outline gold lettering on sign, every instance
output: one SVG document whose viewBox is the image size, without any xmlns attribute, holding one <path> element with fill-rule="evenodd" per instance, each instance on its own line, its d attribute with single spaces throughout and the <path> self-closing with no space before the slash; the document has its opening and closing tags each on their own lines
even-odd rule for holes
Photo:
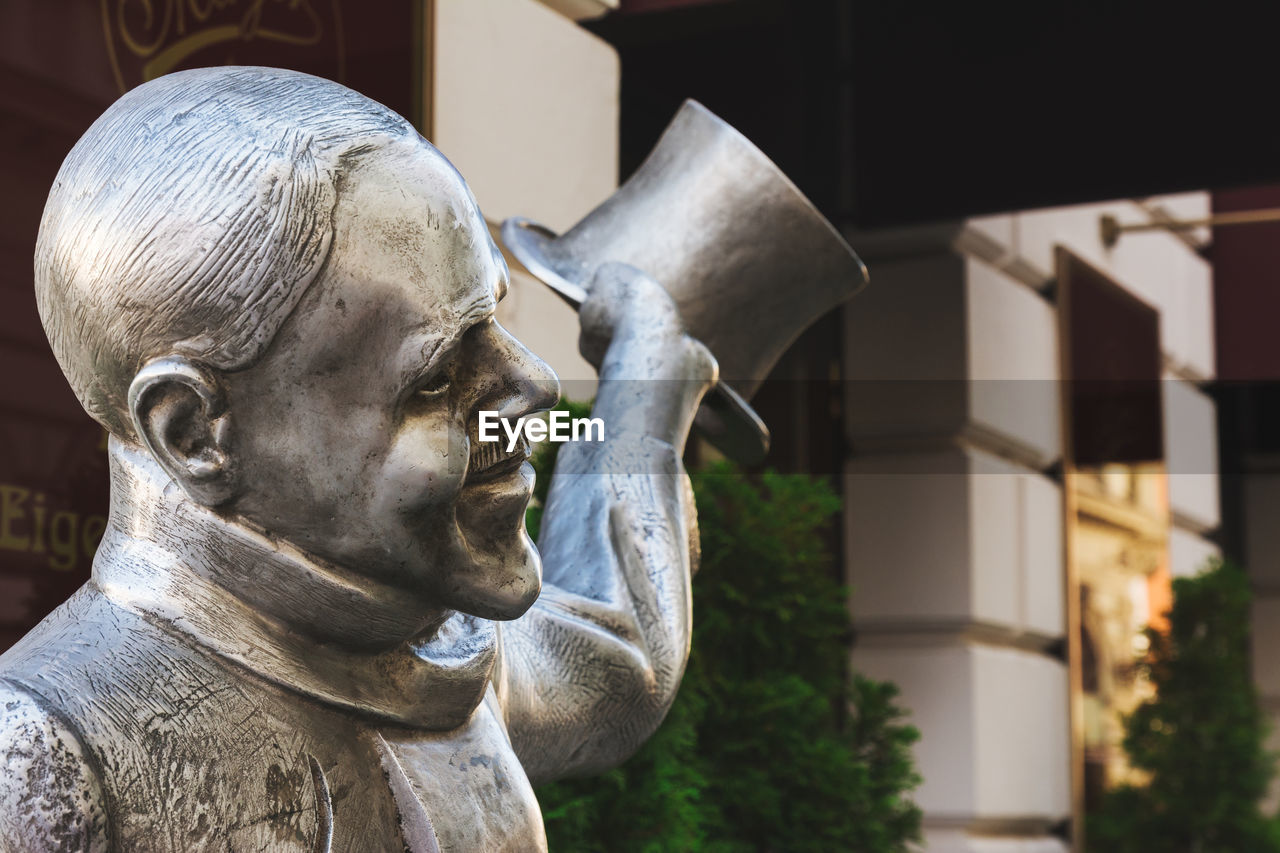
<svg viewBox="0 0 1280 853">
<path fill-rule="evenodd" d="M 0 549 L 24 551 L 28 549 L 30 544 L 30 537 L 16 532 L 13 526 L 25 517 L 26 513 L 24 507 L 30 495 L 30 490 L 16 486 L 0 485 Z"/>
<path fill-rule="evenodd" d="M 304 47 L 319 46 L 326 39 L 325 18 L 318 10 L 327 0 L 102 0 L 103 23 L 112 69 L 122 92 L 134 85 L 169 73 L 198 52 L 219 45 L 237 46 L 258 42 Z M 332 0 L 331 17 L 340 79 L 343 75 L 344 60 L 338 0 Z M 141 65 L 140 79 L 128 81 L 117 48 L 122 46 L 130 58 Z"/>
<path fill-rule="evenodd" d="M 76 567 L 82 558 L 91 560 L 105 531 L 106 519 L 100 515 L 84 515 L 67 509 L 48 513 L 45 494 L 12 484 L 0 484 L 0 550 L 41 555 L 47 554 L 46 561 L 50 568 L 60 571 L 67 571 Z"/>
</svg>

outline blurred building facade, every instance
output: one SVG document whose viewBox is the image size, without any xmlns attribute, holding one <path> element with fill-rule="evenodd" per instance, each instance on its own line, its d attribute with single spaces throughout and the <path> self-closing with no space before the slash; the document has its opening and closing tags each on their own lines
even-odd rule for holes
<svg viewBox="0 0 1280 853">
<path fill-rule="evenodd" d="M 1208 233 L 1125 235 L 1113 248 L 1103 245 L 1099 223 L 1106 214 L 1134 223 L 1207 214 L 1209 194 L 1189 194 L 978 217 L 954 224 L 852 234 L 873 272 L 874 286 L 845 309 L 849 453 L 846 483 L 846 559 L 857 638 L 854 667 L 900 684 L 923 735 L 917 754 L 925 781 L 919 791 L 931 851 L 999 853 L 1064 851 L 1071 829 L 1063 823 L 1103 787 L 1129 778 L 1119 745 L 1120 715 L 1149 694 L 1132 667 L 1147 627 L 1168 607 L 1169 577 L 1195 573 L 1219 549 L 1208 536 L 1220 526 L 1215 402 L 1202 388 L 1215 377 L 1211 267 L 1199 253 Z M 1115 293 L 1110 331 L 1101 307 L 1066 318 L 1060 306 L 1069 287 L 1084 292 L 1078 266 Z M 1148 431 L 1137 447 L 1119 447 L 1084 407 L 1119 387 L 1121 400 L 1103 400 L 1103 424 L 1114 423 L 1126 443 Z M 1130 365 L 1117 376 L 1069 375 L 1072 365 L 1088 370 L 1090 353 L 1072 353 L 1064 337 L 1110 365 Z"/>
</svg>

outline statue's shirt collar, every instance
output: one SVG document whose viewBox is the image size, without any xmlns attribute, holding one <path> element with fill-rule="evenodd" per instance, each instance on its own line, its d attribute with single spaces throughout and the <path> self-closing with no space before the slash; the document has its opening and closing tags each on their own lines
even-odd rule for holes
<svg viewBox="0 0 1280 853">
<path fill-rule="evenodd" d="M 454 613 L 437 627 L 427 625 L 429 606 L 414 595 L 317 561 L 285 543 L 275 540 L 193 502 L 142 450 L 111 440 L 112 507 L 110 520 L 93 565 L 93 581 L 114 604 L 133 610 L 267 680 L 317 700 L 383 721 L 438 730 L 452 729 L 466 721 L 482 699 L 489 682 L 497 650 L 497 626 L 490 621 Z"/>
</svg>

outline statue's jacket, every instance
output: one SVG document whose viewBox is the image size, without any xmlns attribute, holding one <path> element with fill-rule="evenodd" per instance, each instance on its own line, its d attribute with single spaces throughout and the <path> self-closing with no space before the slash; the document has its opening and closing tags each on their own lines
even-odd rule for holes
<svg viewBox="0 0 1280 853">
<path fill-rule="evenodd" d="M 675 695 L 689 647 L 689 584 L 698 549 L 692 494 L 676 448 L 651 438 L 621 436 L 601 445 L 568 445 L 562 450 L 543 518 L 541 540 L 546 582 L 534 608 L 516 621 L 500 623 L 452 612 L 423 632 L 421 603 L 399 590 L 314 559 L 283 542 L 195 503 L 139 448 L 111 440 L 112 508 L 89 582 L 0 658 L 0 737 L 7 765 L 0 779 L 0 853 L 11 851 L 215 851 L 544 852 L 545 832 L 530 780 L 599 771 L 624 759 L 657 727 Z"/>
<path fill-rule="evenodd" d="M 542 821 L 527 777 L 512 749 L 491 679 L 499 644 L 496 623 L 456 615 L 442 631 L 442 648 L 352 655 L 288 635 L 276 636 L 260 611 L 227 594 L 156 528 L 112 524 L 95 560 L 94 578 L 0 658 L 0 727 L 6 742 L 6 773 L 0 789 L 0 850 L 331 851 L 545 850 Z M 186 537 L 201 525 L 226 548 L 215 563 L 246 568 L 246 575 L 280 591 L 280 604 L 346 620 L 377 618 L 375 612 L 361 613 L 365 591 L 317 574 L 315 566 L 164 493 L 142 465 L 113 461 L 113 518 L 175 515 Z M 270 609 L 259 593 L 255 605 Z"/>
<path fill-rule="evenodd" d="M 474 807 L 475 844 L 460 849 L 489 850 L 481 840 L 501 827 L 511 850 L 539 849 L 542 830 L 527 779 L 509 746 L 503 750 L 504 730 L 490 691 L 467 724 L 468 736 L 443 738 L 412 728 L 383 724 L 296 695 L 190 646 L 144 618 L 117 606 L 89 585 L 51 615 L 38 633 L 6 657 L 3 713 L 6 731 L 25 727 L 61 744 L 24 768 L 22 788 L 48 802 L 48 819 L 57 850 L 108 849 L 127 851 L 433 851 L 439 849 L 431 816 L 444 808 Z M 497 814 L 516 823 L 495 828 Z M 17 769 L 10 753 L 7 772 Z"/>
</svg>

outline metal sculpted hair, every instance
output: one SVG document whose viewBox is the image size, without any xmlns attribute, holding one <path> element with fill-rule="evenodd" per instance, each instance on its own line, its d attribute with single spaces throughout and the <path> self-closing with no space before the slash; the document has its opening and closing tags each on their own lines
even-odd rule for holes
<svg viewBox="0 0 1280 853">
<path fill-rule="evenodd" d="M 248 368 L 262 355 L 324 265 L 333 236 L 333 217 L 344 172 L 351 160 L 393 139 L 416 133 L 404 119 L 374 101 L 330 81 L 283 69 L 231 67 L 181 72 L 151 81 L 123 96 L 98 119 L 72 149 L 60 169 L 44 210 L 34 259 L 38 310 L 56 357 L 84 408 L 115 435 L 135 439 L 125 402 L 133 375 L 152 357 L 178 353 L 224 371 Z"/>
</svg>

